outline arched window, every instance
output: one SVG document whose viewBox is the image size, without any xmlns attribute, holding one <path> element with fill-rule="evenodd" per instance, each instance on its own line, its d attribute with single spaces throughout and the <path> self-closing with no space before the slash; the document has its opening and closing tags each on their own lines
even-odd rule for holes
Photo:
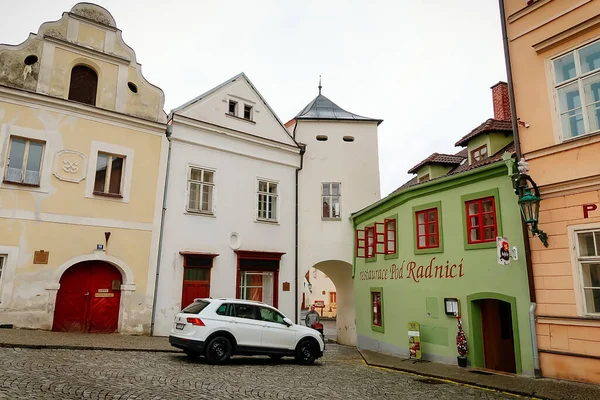
<svg viewBox="0 0 600 400">
<path fill-rule="evenodd" d="M 87 104 L 94 105 L 96 104 L 96 95 L 97 91 L 98 77 L 95 71 L 88 67 L 83 65 L 78 65 L 72 68 L 68 99 Z"/>
</svg>

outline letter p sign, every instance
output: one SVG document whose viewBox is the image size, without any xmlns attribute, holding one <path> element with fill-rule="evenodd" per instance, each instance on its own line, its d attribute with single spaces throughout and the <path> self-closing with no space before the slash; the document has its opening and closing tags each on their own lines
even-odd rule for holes
<svg viewBox="0 0 600 400">
<path fill-rule="evenodd" d="M 582 206 L 583 208 L 584 219 L 585 219 L 589 218 L 589 214 L 592 210 L 593 211 L 597 210 L 598 206 L 595 204 L 586 204 Z"/>
</svg>

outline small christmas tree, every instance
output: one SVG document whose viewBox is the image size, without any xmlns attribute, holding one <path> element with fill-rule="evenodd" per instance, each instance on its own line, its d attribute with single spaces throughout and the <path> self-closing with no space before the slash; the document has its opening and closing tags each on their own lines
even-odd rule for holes
<svg viewBox="0 0 600 400">
<path fill-rule="evenodd" d="M 460 316 L 457 316 L 457 323 L 458 329 L 456 337 L 456 342 L 458 354 L 462 357 L 465 357 L 468 351 L 468 345 L 467 340 L 462 327 L 462 324 Z"/>
</svg>

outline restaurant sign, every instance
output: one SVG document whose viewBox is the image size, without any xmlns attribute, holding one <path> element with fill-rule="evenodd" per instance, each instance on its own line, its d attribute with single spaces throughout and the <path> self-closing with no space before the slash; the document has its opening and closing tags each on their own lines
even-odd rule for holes
<svg viewBox="0 0 600 400">
<path fill-rule="evenodd" d="M 436 264 L 436 257 L 432 257 L 428 265 L 419 265 L 414 261 L 407 262 L 403 260 L 401 265 L 393 264 L 388 268 L 373 269 L 360 272 L 360 280 L 391 280 L 412 279 L 416 284 L 424 279 L 450 279 L 461 278 L 464 276 L 463 269 L 463 259 L 461 258 L 459 264 L 450 264 L 449 259 L 444 263 Z"/>
</svg>

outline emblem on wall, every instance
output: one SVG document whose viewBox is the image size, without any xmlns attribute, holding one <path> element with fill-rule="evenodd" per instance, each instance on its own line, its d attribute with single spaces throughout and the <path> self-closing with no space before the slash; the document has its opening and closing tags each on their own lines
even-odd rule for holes
<svg viewBox="0 0 600 400">
<path fill-rule="evenodd" d="M 85 178 L 87 163 L 87 159 L 86 155 L 80 152 L 72 150 L 62 150 L 55 153 L 54 164 L 54 175 L 58 180 L 70 182 L 78 183 Z"/>
</svg>

